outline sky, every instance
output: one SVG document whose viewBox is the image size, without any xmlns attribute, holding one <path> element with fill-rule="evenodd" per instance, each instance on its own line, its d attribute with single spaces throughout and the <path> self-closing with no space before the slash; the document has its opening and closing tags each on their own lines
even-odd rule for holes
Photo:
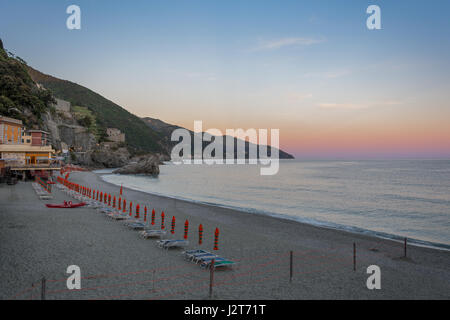
<svg viewBox="0 0 450 320">
<path fill-rule="evenodd" d="M 333 159 L 341 158 L 364 159 L 395 158 L 450 158 L 450 5 L 450 1 L 381 1 L 377 0 L 331 1 L 137 1 L 49 1 L 1 0 L 0 5 L 0 37 L 7 49 L 24 59 L 31 66 L 45 73 L 80 84 L 95 91 L 141 117 L 147 116 L 192 129 L 194 120 L 203 120 L 203 129 L 280 129 L 280 148 L 302 159 Z M 66 28 L 66 7 L 76 3 L 81 9 L 81 30 L 71 30 Z M 366 25 L 368 5 L 378 5 L 381 10 L 381 30 L 369 30 Z"/>
</svg>

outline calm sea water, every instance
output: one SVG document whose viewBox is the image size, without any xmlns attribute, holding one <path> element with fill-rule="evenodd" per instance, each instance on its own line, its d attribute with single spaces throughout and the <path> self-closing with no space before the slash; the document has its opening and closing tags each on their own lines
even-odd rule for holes
<svg viewBox="0 0 450 320">
<path fill-rule="evenodd" d="M 318 225 L 393 238 L 408 237 L 418 244 L 429 245 L 450 249 L 450 161 L 432 160 L 360 161 L 308 161 L 286 160 L 281 162 L 279 173 L 273 176 L 261 176 L 257 165 L 165 165 L 160 167 L 161 172 L 158 178 L 106 174 L 102 176 L 105 181 L 146 192 L 210 204 L 235 208 L 257 214 L 267 214 Z"/>
</svg>

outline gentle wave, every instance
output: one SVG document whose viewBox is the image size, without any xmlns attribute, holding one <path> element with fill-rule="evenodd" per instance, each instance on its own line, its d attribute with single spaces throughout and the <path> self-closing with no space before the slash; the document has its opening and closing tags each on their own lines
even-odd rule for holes
<svg viewBox="0 0 450 320">
<path fill-rule="evenodd" d="M 411 244 L 450 250 L 450 220 L 449 177 L 443 176 L 444 167 L 450 167 L 450 162 L 439 162 L 423 165 L 423 161 L 405 162 L 402 170 L 398 170 L 399 162 L 395 161 L 393 166 L 388 162 L 368 162 L 360 161 L 340 163 L 311 162 L 307 163 L 292 161 L 282 163 L 278 177 L 263 178 L 257 174 L 257 169 L 244 166 L 221 166 L 171 165 L 161 166 L 160 178 L 152 178 L 139 175 L 112 175 L 105 171 L 97 172 L 107 182 L 152 194 L 204 204 L 234 209 L 254 214 L 261 214 L 322 227 L 342 230 L 400 241 L 406 236 Z M 423 186 L 424 182 L 434 187 L 428 188 Z M 392 180 L 392 175 L 396 176 L 395 185 Z M 188 189 L 183 186 L 189 185 Z"/>
</svg>

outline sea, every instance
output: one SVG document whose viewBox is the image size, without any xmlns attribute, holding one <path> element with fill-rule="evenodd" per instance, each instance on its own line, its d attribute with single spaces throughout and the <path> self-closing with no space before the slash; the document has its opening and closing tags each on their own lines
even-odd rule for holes
<svg viewBox="0 0 450 320">
<path fill-rule="evenodd" d="M 450 250 L 450 160 L 400 160 L 324 161 L 280 160 L 279 172 L 273 176 L 260 175 L 260 166 L 248 164 L 244 165 L 173 164 L 169 162 L 160 166 L 160 174 L 157 178 L 143 175 L 123 175 L 111 174 L 111 170 L 103 170 L 97 171 L 106 182 L 153 194 L 245 211 L 251 214 L 268 215 L 323 227 L 338 229 L 402 241 L 406 236 L 409 243 Z"/>
</svg>

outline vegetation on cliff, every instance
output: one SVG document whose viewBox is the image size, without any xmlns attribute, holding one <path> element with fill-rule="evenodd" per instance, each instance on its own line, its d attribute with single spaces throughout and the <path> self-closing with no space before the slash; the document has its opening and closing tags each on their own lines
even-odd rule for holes
<svg viewBox="0 0 450 320">
<path fill-rule="evenodd" d="M 28 71 L 32 79 L 37 83 L 41 84 L 48 89 L 57 97 L 69 101 L 72 105 L 84 107 L 89 109 L 96 120 L 97 130 L 96 134 L 100 136 L 100 140 L 105 139 L 106 135 L 106 128 L 110 127 L 120 129 L 125 135 L 127 145 L 132 153 L 159 153 L 163 152 L 160 134 L 150 128 L 139 118 L 118 105 L 89 89 L 67 80 L 62 80 L 52 76 L 44 74 L 28 66 Z"/>
<path fill-rule="evenodd" d="M 42 120 L 41 117 L 43 113 L 52 110 L 52 104 L 54 100 L 49 90 L 41 89 L 33 82 L 27 71 L 27 65 L 21 58 L 9 53 L 3 48 L 3 44 L 0 39 L 0 115 L 11 117 L 22 120 L 26 126 L 30 127 L 41 124 Z"/>
</svg>

